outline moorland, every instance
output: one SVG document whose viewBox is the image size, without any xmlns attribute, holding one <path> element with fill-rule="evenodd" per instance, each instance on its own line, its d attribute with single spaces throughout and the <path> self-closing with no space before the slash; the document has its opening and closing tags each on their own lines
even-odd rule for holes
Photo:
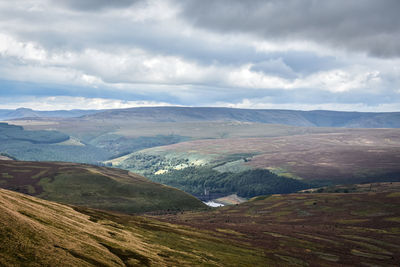
<svg viewBox="0 0 400 267">
<path fill-rule="evenodd" d="M 35 266 L 52 265 L 75 266 L 352 266 L 396 266 L 400 260 L 400 129 L 399 113 L 370 113 L 322 111 L 250 110 L 215 108 L 158 107 L 117 110 L 56 112 L 46 114 L 26 109 L 0 112 L 10 117 L 0 125 L 0 188 L 0 239 L 0 266 Z M 198 199 L 219 201 L 229 205 L 217 208 L 208 207 Z"/>
<path fill-rule="evenodd" d="M 261 194 L 294 192 L 305 187 L 315 187 L 333 184 L 371 182 L 398 181 L 400 136 L 399 125 L 399 113 L 377 113 L 314 111 L 266 110 L 253 110 L 218 108 L 153 107 L 116 110 L 105 110 L 77 117 L 37 117 L 8 120 L 9 124 L 22 126 L 25 133 L 34 134 L 47 132 L 53 135 L 59 134 L 68 136 L 65 141 L 48 143 L 44 144 L 29 140 L 14 140 L 2 143 L 1 152 L 21 160 L 58 161 L 81 162 L 120 168 L 141 174 L 155 181 L 174 186 L 200 197 L 220 196 L 224 194 L 239 194 L 246 197 L 252 197 Z M 238 192 L 239 182 L 237 176 L 248 177 L 245 182 L 253 181 L 251 188 Z M 266 182 L 267 177 L 274 177 L 274 183 Z M 290 184 L 289 188 L 282 190 L 282 184 Z"/>
<path fill-rule="evenodd" d="M 187 211 L 172 214 L 139 216 L 116 213 L 75 206 L 67 206 L 6 190 L 0 188 L 0 235 L 3 241 L 0 245 L 0 264 L 5 265 L 33 266 L 54 265 L 75 266 L 215 266 L 395 266 L 399 261 L 400 241 L 400 203 L 399 184 L 370 184 L 368 192 L 340 193 L 303 193 L 257 197 L 245 203 L 206 211 L 191 212 Z"/>
</svg>

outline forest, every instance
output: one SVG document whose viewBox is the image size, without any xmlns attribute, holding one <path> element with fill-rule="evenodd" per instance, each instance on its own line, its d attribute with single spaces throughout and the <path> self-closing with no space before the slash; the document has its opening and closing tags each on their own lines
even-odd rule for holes
<svg viewBox="0 0 400 267">
<path fill-rule="evenodd" d="M 299 180 L 279 176 L 267 170 L 259 169 L 249 170 L 237 173 L 227 172 L 219 172 L 208 167 L 189 167 L 179 170 L 172 170 L 162 174 L 148 176 L 151 180 L 181 189 L 182 190 L 197 196 L 203 196 L 209 194 L 222 194 L 227 195 L 236 193 L 240 197 L 250 198 L 258 195 L 292 193 L 309 187 L 309 185 Z"/>
</svg>

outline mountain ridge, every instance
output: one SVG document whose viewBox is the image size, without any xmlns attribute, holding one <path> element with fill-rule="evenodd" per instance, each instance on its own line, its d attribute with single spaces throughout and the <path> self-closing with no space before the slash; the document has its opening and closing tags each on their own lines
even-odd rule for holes
<svg viewBox="0 0 400 267">
<path fill-rule="evenodd" d="M 68 110 L 59 110 L 45 111 L 35 110 L 28 108 L 21 107 L 16 109 L 0 109 L 0 120 L 8 120 L 24 118 L 30 118 L 49 117 L 53 118 L 57 117 L 62 118 L 67 118 L 78 117 L 98 112 L 98 110 L 82 110 L 78 109 Z"/>
<path fill-rule="evenodd" d="M 21 108 L 13 111 L 7 110 L 0 110 L 0 119 L 4 120 L 8 119 L 10 120 L 14 119 L 46 117 L 75 118 L 86 120 L 125 120 L 137 122 L 184 122 L 207 121 L 229 121 L 252 122 L 272 124 L 281 124 L 294 126 L 317 127 L 371 128 L 400 128 L 400 112 L 369 112 L 347 111 L 313 110 L 309 111 L 297 110 L 273 109 L 243 109 L 224 107 L 194 107 L 164 106 L 162 107 L 137 107 L 121 109 L 87 110 L 77 110 L 41 111 L 37 111 Z"/>
<path fill-rule="evenodd" d="M 169 122 L 200 121 L 230 121 L 253 122 L 272 124 L 282 124 L 295 126 L 332 127 L 363 128 L 400 128 L 400 112 L 358 112 L 317 110 L 309 111 L 293 110 L 271 109 L 241 109 L 221 107 L 139 107 L 135 108 L 107 110 L 96 113 L 82 116 L 81 119 L 125 119 L 135 121 Z"/>
</svg>

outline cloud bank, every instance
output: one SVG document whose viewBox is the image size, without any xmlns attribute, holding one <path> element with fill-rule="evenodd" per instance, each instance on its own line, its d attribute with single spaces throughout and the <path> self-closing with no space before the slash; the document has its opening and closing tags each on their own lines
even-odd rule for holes
<svg viewBox="0 0 400 267">
<path fill-rule="evenodd" d="M 267 1 L 222 1 L 125 0 L 121 1 L 21 0 L 16 4 L 5 0 L 0 2 L 0 109 L 10 103 L 29 106 L 38 99 L 47 99 L 46 109 L 63 107 L 82 108 L 88 103 L 96 103 L 95 108 L 105 108 L 115 105 L 123 107 L 140 103 L 155 105 L 215 106 L 219 105 L 252 108 L 336 109 L 343 110 L 395 111 L 400 109 L 400 22 L 397 13 L 400 3 L 394 0 L 315 1 L 311 0 Z"/>
</svg>

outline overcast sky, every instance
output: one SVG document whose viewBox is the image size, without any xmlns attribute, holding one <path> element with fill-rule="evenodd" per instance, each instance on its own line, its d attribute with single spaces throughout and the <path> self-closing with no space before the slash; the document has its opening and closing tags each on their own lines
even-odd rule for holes
<svg viewBox="0 0 400 267">
<path fill-rule="evenodd" d="M 162 1 L 148 0 L 0 0 L 0 108 L 16 108 L 22 106 L 41 110 L 62 109 L 91 109 L 167 105 L 200 106 L 222 106 L 246 108 L 315 109 L 373 111 L 400 111 L 400 0 L 342 0 L 328 1 L 306 0 L 234 0 Z"/>
</svg>

